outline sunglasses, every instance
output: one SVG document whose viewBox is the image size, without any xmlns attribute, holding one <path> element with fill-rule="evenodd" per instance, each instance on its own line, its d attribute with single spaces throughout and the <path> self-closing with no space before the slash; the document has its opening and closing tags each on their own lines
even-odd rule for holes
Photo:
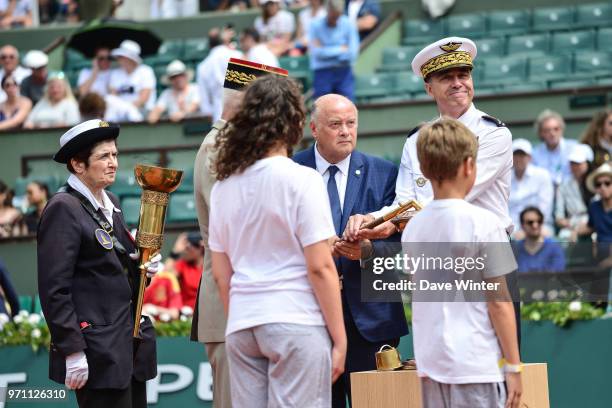
<svg viewBox="0 0 612 408">
<path fill-rule="evenodd" d="M 4 55 L 0 55 L 0 59 L 16 59 L 16 55 L 10 55 L 2 54 Z"/>
<path fill-rule="evenodd" d="M 612 185 L 612 181 L 604 181 L 602 182 L 597 182 L 593 185 L 595 185 L 595 188 L 599 188 L 603 186 L 608 187 L 611 185 Z"/>
<path fill-rule="evenodd" d="M 526 220 L 525 219 L 524 224 L 531 226 L 537 225 L 541 225 L 542 224 L 542 220 Z"/>
</svg>

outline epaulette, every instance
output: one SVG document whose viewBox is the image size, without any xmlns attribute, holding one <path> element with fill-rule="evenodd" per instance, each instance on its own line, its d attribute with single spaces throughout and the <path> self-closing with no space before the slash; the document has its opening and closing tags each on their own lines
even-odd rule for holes
<svg viewBox="0 0 612 408">
<path fill-rule="evenodd" d="M 417 132 L 419 131 L 419 130 L 423 125 L 424 124 L 420 124 L 415 127 L 408 133 L 407 138 L 409 138 Z"/>
<path fill-rule="evenodd" d="M 506 127 L 505 123 L 494 117 L 487 115 L 483 115 L 482 118 L 483 119 L 494 124 L 498 127 Z"/>
</svg>

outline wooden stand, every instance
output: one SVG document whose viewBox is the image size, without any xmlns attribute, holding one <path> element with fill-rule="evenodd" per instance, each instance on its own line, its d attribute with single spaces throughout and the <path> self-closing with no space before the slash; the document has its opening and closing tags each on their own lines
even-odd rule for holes
<svg viewBox="0 0 612 408">
<path fill-rule="evenodd" d="M 421 394 L 419 378 L 415 370 L 401 370 L 399 371 L 371 371 L 351 373 L 352 408 L 421 408 Z M 549 408 L 548 380 L 546 363 L 525 363 L 522 376 L 523 386 L 522 406 L 526 406 L 530 408 Z"/>
</svg>

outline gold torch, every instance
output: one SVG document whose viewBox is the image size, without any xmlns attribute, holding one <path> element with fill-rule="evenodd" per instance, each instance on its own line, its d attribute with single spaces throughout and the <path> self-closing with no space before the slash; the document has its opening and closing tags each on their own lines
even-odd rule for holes
<svg viewBox="0 0 612 408">
<path fill-rule="evenodd" d="M 139 223 L 136 239 L 140 254 L 139 259 L 140 279 L 134 326 L 133 337 L 139 337 L 139 331 L 143 300 L 146 283 L 146 272 L 144 264 L 157 254 L 162 247 L 165 218 L 170 193 L 176 190 L 180 184 L 184 172 L 177 170 L 141 164 L 137 164 L 134 169 L 136 180 L 143 190 L 141 200 Z"/>
</svg>

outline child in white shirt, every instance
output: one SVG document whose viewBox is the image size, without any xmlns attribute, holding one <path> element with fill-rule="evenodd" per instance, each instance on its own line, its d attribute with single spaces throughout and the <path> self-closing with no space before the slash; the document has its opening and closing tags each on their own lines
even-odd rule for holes
<svg viewBox="0 0 612 408">
<path fill-rule="evenodd" d="M 468 203 L 465 199 L 475 181 L 478 140 L 470 130 L 458 121 L 445 118 L 421 129 L 417 145 L 417 152 L 423 175 L 432 183 L 434 200 L 413 217 L 403 233 L 402 240 L 409 256 L 423 256 L 422 251 L 412 254 L 416 248 L 436 245 L 457 257 L 455 248 L 484 248 L 485 266 L 478 272 L 481 282 L 494 285 L 495 290 L 485 290 L 483 298 L 472 301 L 465 301 L 465 291 L 453 289 L 442 298 L 433 298 L 441 294 L 422 293 L 420 280 L 437 282 L 442 277 L 445 282 L 456 282 L 466 278 L 457 269 L 428 271 L 417 270 L 412 277 L 418 289 L 413 294 L 413 328 L 415 356 L 421 383 L 424 408 L 464 408 L 519 407 L 522 390 L 520 358 L 517 341 L 514 311 L 504 275 L 517 268 L 507 238 L 504 227 L 493 213 Z"/>
</svg>

